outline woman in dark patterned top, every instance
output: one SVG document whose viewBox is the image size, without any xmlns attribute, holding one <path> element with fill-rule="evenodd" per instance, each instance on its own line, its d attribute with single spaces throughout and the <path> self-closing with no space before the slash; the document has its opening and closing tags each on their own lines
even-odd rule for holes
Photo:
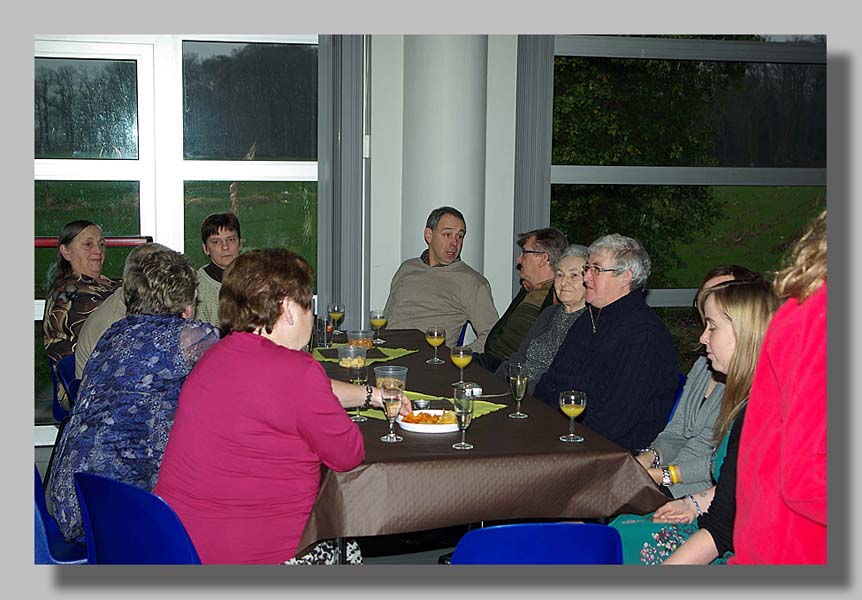
<svg viewBox="0 0 862 600">
<path fill-rule="evenodd" d="M 529 377 L 528 384 L 528 394 L 532 392 L 541 377 L 551 364 L 570 327 L 585 311 L 585 289 L 583 283 L 583 267 L 589 255 L 589 250 L 585 245 L 571 244 L 563 251 L 555 266 L 554 289 L 558 302 L 542 310 L 517 349 L 508 360 L 503 362 L 494 373 L 498 376 L 506 378 L 510 362 L 526 363 Z"/>
<path fill-rule="evenodd" d="M 80 391 L 71 416 L 57 447 L 48 489 L 55 515 L 65 539 L 82 543 L 84 535 L 73 475 L 80 471 L 98 474 L 152 491 L 156 483 L 183 382 L 204 352 L 219 339 L 218 330 L 210 325 L 193 319 L 197 280 L 194 269 L 186 256 L 166 248 L 142 256 L 126 271 L 123 289 L 127 310 L 126 317 L 112 324 L 98 341 L 84 369 Z"/>
<path fill-rule="evenodd" d="M 43 340 L 48 356 L 55 361 L 74 353 L 77 336 L 88 315 L 119 287 L 122 282 L 105 277 L 101 272 L 105 256 L 105 244 L 101 229 L 90 221 L 78 220 L 69 223 L 63 227 L 58 240 L 58 250 L 55 275 L 47 295 L 43 320 Z"/>
</svg>

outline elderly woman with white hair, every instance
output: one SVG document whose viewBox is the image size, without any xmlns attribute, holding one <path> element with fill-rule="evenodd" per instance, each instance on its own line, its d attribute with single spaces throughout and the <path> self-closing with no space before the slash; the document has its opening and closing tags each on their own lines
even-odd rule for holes
<svg viewBox="0 0 862 600">
<path fill-rule="evenodd" d="M 566 247 L 554 265 L 554 276 L 553 285 L 556 302 L 542 310 L 515 352 L 496 369 L 495 374 L 499 377 L 506 378 L 509 363 L 525 363 L 528 373 L 528 393 L 532 393 L 539 380 L 549 367 L 571 326 L 585 312 L 585 288 L 583 282 L 583 268 L 589 255 L 589 250 L 585 245 L 571 244 Z"/>
<path fill-rule="evenodd" d="M 587 393 L 587 405 L 582 422 L 597 433 L 632 451 L 647 446 L 664 427 L 673 403 L 678 382 L 678 358 L 672 336 L 663 322 L 647 304 L 642 292 L 650 272 L 650 258 L 641 244 L 635 239 L 617 234 L 611 234 L 598 239 L 590 246 L 588 260 L 583 269 L 587 313 L 573 324 L 549 368 L 536 387 L 534 395 L 552 407 L 557 407 L 560 393 L 565 390 L 578 390 Z"/>
</svg>

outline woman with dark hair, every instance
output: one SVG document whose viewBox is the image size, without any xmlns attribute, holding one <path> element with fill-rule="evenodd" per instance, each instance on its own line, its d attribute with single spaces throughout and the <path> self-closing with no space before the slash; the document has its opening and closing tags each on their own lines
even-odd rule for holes
<svg viewBox="0 0 862 600">
<path fill-rule="evenodd" d="M 684 498 L 688 495 L 697 493 L 712 486 L 711 464 L 714 448 L 714 427 L 724 393 L 725 374 L 714 369 L 705 354 L 697 359 L 687 375 L 685 385 L 676 410 L 671 420 L 648 447 L 638 451 L 637 459 L 647 470 L 656 483 L 663 486 L 665 491 L 673 498 Z M 712 269 L 706 275 L 697 289 L 693 303 L 701 328 L 705 326 L 701 309 L 703 291 L 728 281 L 764 281 L 760 274 L 738 265 L 723 265 Z M 665 471 L 672 465 L 675 477 L 664 477 Z"/>
<path fill-rule="evenodd" d="M 232 564 L 300 564 L 335 563 L 335 545 L 332 541 L 324 541 L 297 558 L 298 544 L 318 492 L 321 466 L 343 472 L 358 466 L 366 456 L 362 434 L 346 413 L 321 365 L 304 350 L 310 338 L 313 320 L 311 309 L 313 269 L 304 258 L 286 249 L 255 249 L 237 257 L 225 271 L 220 295 L 219 312 L 223 337 L 201 360 L 185 382 L 155 492 L 171 504 L 188 531 L 203 563 Z M 347 562 L 362 562 L 356 542 L 348 544 Z"/>
<path fill-rule="evenodd" d="M 65 225 L 59 235 L 55 274 L 47 294 L 43 322 L 43 340 L 48 356 L 56 362 L 65 356 L 74 353 L 78 333 L 87 317 L 96 308 L 121 285 L 121 281 L 107 278 L 101 273 L 105 255 L 105 244 L 101 229 L 92 222 L 85 220 L 76 220 Z"/>
<path fill-rule="evenodd" d="M 139 253 L 126 271 L 123 289 L 127 316 L 112 324 L 98 340 L 85 366 L 78 398 L 58 446 L 48 488 L 56 517 L 66 540 L 82 542 L 84 535 L 73 475 L 80 471 L 99 474 L 152 491 L 154 487 L 183 381 L 202 354 L 218 340 L 218 329 L 192 319 L 196 286 L 195 272 L 189 260 L 181 254 L 166 248 L 155 248 L 144 254 Z"/>
</svg>

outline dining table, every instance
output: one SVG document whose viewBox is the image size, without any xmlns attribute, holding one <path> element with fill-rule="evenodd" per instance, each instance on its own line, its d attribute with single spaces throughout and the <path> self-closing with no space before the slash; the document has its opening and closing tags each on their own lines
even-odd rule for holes
<svg viewBox="0 0 862 600">
<path fill-rule="evenodd" d="M 585 439 L 579 443 L 562 443 L 560 435 L 568 433 L 569 419 L 561 412 L 527 394 L 520 407 L 529 417 L 522 419 L 508 418 L 515 406 L 507 382 L 473 361 L 464 370 L 464 379 L 481 387 L 480 410 L 464 434 L 474 448 L 460 451 L 451 446 L 461 439 L 461 433 L 418 433 L 394 426 L 403 442 L 387 444 L 379 439 L 390 430 L 385 418 L 372 418 L 357 424 L 364 438 L 365 460 L 356 468 L 340 473 L 323 467 L 319 491 L 298 546 L 300 552 L 322 540 L 406 533 L 491 521 L 526 519 L 597 519 L 624 513 L 645 514 L 654 510 L 668 499 L 629 451 L 576 422 L 574 431 Z M 452 408 L 453 384 L 459 380 L 460 370 L 449 361 L 449 349 L 442 345 L 438 351 L 445 364 L 432 365 L 425 362 L 434 355 L 421 330 L 382 330 L 385 343 L 367 351 L 369 383 L 374 384 L 373 366 L 384 365 L 407 366 L 406 391 L 432 396 L 431 409 Z M 336 348 L 313 348 L 313 352 L 331 378 L 347 381 L 347 369 L 338 365 Z M 346 341 L 336 336 L 333 345 Z"/>
</svg>

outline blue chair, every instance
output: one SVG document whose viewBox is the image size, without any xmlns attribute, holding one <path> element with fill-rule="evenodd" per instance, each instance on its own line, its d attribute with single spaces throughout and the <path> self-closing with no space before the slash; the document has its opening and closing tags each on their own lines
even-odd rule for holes
<svg viewBox="0 0 862 600">
<path fill-rule="evenodd" d="M 71 414 L 59 403 L 60 391 L 60 383 L 58 374 L 59 370 L 59 364 L 49 357 L 49 369 L 53 387 L 53 403 L 52 408 L 54 420 L 61 424 Z M 74 371 L 74 355 L 71 355 Z M 69 358 L 65 357 L 60 362 Z"/>
<path fill-rule="evenodd" d="M 687 379 L 686 375 L 679 373 L 678 378 L 678 387 L 676 391 L 675 399 L 667 419 L 666 423 L 670 422 L 676 410 L 683 392 L 685 383 L 686 383 Z"/>
<path fill-rule="evenodd" d="M 73 406 L 76 400 L 78 390 L 80 386 L 81 380 L 75 377 L 75 356 L 72 354 L 64 357 L 57 363 L 57 373 L 60 382 L 65 389 L 68 397 L 70 401 L 70 405 Z"/>
<path fill-rule="evenodd" d="M 35 482 L 34 501 L 35 507 L 34 564 L 64 565 L 87 564 L 87 550 L 84 545 L 67 542 L 63 536 L 55 519 L 48 511 L 42 481 L 37 468 L 34 464 L 35 474 Z"/>
<path fill-rule="evenodd" d="M 451 564 L 484 564 L 489 565 L 512 564 L 531 565 L 622 564 L 622 544 L 618 531 L 610 526 L 592 523 L 557 522 L 553 523 L 524 523 L 493 526 L 472 530 L 465 534 L 457 544 L 451 559 Z"/>
<path fill-rule="evenodd" d="M 465 338 L 466 332 L 470 321 L 466 321 L 462 327 L 461 327 L 457 342 L 457 346 L 462 346 Z"/>
<path fill-rule="evenodd" d="M 74 477 L 82 518 L 87 546 L 87 556 L 89 564 L 201 564 L 198 554 L 181 521 L 173 510 L 161 497 L 138 487 L 102 476 L 88 473 L 76 473 Z"/>
</svg>

